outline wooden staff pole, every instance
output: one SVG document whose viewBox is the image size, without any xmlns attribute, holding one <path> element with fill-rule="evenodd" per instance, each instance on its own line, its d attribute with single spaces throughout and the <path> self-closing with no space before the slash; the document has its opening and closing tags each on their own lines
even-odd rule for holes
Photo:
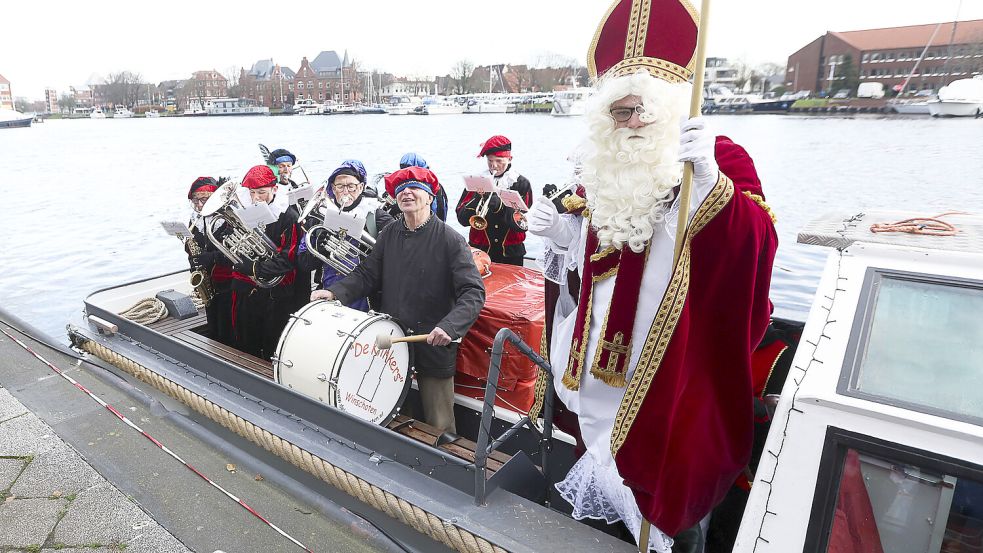
<svg viewBox="0 0 983 553">
<path fill-rule="evenodd" d="M 709 17 L 709 0 L 702 0 L 696 52 L 696 62 L 689 114 L 690 118 L 700 116 L 703 97 L 703 88 L 706 57 L 706 40 Z M 683 242 L 687 227 L 693 175 L 693 166 L 692 162 L 685 162 L 684 169 L 680 190 L 679 207 L 673 262 L 674 268 L 681 254 Z"/>
</svg>

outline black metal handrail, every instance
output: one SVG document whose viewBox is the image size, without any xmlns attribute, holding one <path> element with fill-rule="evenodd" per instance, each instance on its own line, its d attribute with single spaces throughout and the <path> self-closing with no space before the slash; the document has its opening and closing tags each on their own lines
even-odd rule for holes
<svg viewBox="0 0 983 553">
<path fill-rule="evenodd" d="M 477 505 L 484 505 L 487 493 L 486 484 L 487 460 L 490 454 L 516 434 L 525 426 L 540 436 L 541 468 L 546 481 L 546 500 L 548 505 L 550 484 L 548 459 L 550 455 L 553 426 L 553 380 L 551 367 L 548 361 L 539 355 L 510 329 L 504 327 L 496 335 L 491 352 L 491 357 L 475 454 L 475 501 Z M 527 413 L 500 436 L 491 441 L 491 422 L 493 415 L 495 398 L 498 387 L 504 345 L 506 341 L 510 342 L 524 355 L 546 372 L 547 386 L 544 401 L 543 412 L 544 424 L 541 432 Z"/>
</svg>

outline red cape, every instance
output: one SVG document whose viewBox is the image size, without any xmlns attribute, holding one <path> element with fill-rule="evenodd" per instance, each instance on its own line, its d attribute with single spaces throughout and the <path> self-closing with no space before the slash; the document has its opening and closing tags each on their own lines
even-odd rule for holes
<svg viewBox="0 0 983 553">
<path fill-rule="evenodd" d="M 642 515 L 670 537 L 698 523 L 722 498 L 749 460 L 753 439 L 753 395 L 751 355 L 763 337 L 769 322 L 771 307 L 768 297 L 773 262 L 778 240 L 752 160 L 743 149 L 725 137 L 717 137 L 716 159 L 723 176 L 693 219 L 683 252 L 671 279 L 633 378 L 629 383 L 612 433 L 612 450 L 620 473 L 632 490 Z"/>
</svg>

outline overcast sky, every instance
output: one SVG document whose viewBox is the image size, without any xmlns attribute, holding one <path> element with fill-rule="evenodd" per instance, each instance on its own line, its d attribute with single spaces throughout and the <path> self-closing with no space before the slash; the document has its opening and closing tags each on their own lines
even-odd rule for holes
<svg viewBox="0 0 983 553">
<path fill-rule="evenodd" d="M 168 2 L 117 1 L 82 3 L 57 0 L 36 4 L 19 2 L 5 7 L 0 40 L 0 73 L 11 81 L 14 95 L 40 99 L 46 85 L 65 93 L 69 85 L 83 84 L 93 75 L 128 70 L 141 74 L 145 81 L 188 78 L 194 70 L 215 69 L 226 74 L 231 67 L 250 66 L 258 59 L 270 59 L 296 70 L 303 55 L 312 60 L 321 50 L 347 51 L 362 67 L 411 76 L 447 75 L 456 61 L 466 58 L 475 63 L 534 63 L 550 52 L 583 61 L 599 20 L 609 5 L 609 0 L 421 0 L 416 2 L 380 0 L 301 2 L 221 2 L 172 0 Z M 764 0 L 713 0 L 708 55 L 749 61 L 785 63 L 789 54 L 828 31 L 840 31 L 952 21 L 956 16 L 961 0 L 826 0 L 819 2 Z M 959 19 L 983 19 L 983 0 L 962 0 Z"/>
</svg>

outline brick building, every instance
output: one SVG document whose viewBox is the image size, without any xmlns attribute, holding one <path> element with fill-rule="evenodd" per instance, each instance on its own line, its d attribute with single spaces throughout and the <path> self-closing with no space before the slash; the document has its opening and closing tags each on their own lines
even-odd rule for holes
<svg viewBox="0 0 983 553">
<path fill-rule="evenodd" d="M 10 81 L 1 75 L 0 76 L 0 109 L 5 109 L 14 110 L 14 104 Z"/>
<path fill-rule="evenodd" d="M 194 97 L 203 99 L 220 98 L 226 97 L 228 93 L 228 80 L 222 75 L 213 69 L 194 72 L 190 81 L 191 93 Z"/>
<path fill-rule="evenodd" d="M 912 93 L 919 90 L 936 90 L 956 79 L 968 78 L 983 73 L 983 19 L 956 22 L 842 32 L 828 32 L 789 56 L 786 68 L 785 85 L 789 91 L 810 91 L 817 94 L 829 94 L 844 88 L 854 89 L 858 83 L 881 82 L 887 91 L 899 88 L 911 74 L 905 93 Z M 927 45 L 925 57 L 917 63 Z"/>
<path fill-rule="evenodd" d="M 45 111 L 48 113 L 56 113 L 60 112 L 58 101 L 57 89 L 46 87 L 44 93 L 45 98 L 44 101 Z"/>
<path fill-rule="evenodd" d="M 247 98 L 257 101 L 257 105 L 273 108 L 281 108 L 293 105 L 294 101 L 293 86 L 294 72 L 289 68 L 274 63 L 272 59 L 257 61 L 249 70 L 241 69 L 239 84 L 241 90 L 240 97 Z"/>
<path fill-rule="evenodd" d="M 311 99 L 321 103 L 331 101 L 342 104 L 349 104 L 361 101 L 364 94 L 355 68 L 351 63 L 346 52 L 342 58 L 334 51 L 323 51 L 311 62 L 304 56 L 294 78 L 293 86 L 290 90 L 294 92 L 296 100 Z"/>
</svg>

